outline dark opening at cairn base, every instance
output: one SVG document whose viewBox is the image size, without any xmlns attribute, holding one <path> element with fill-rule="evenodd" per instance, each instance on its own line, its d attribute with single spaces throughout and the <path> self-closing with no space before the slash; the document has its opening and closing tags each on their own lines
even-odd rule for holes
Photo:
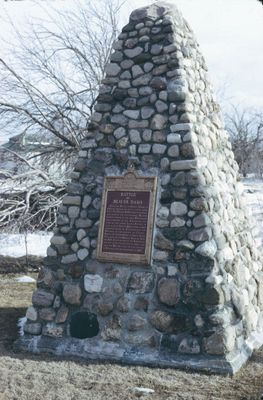
<svg viewBox="0 0 263 400">
<path fill-rule="evenodd" d="M 70 326 L 70 335 L 73 337 L 81 339 L 90 338 L 91 338 L 98 335 L 99 331 L 99 324 L 96 315 L 92 313 L 88 312 L 78 312 L 71 317 Z"/>
</svg>

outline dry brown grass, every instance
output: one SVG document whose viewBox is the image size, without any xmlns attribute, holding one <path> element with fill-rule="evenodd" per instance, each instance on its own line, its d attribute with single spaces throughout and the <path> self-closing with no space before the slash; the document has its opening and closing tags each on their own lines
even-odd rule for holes
<svg viewBox="0 0 263 400">
<path fill-rule="evenodd" d="M 35 356 L 28 354 L 15 354 L 12 350 L 12 344 L 17 336 L 16 319 L 24 315 L 26 306 L 31 303 L 31 294 L 35 285 L 15 283 L 11 275 L 4 277 L 0 275 L 0 400 L 113 400 L 137 399 L 136 395 L 130 390 L 136 386 L 152 388 L 156 391 L 153 395 L 145 396 L 153 400 L 170 400 L 174 399 L 193 400 L 242 400 L 260 400 L 263 389 L 263 350 L 257 352 L 246 366 L 235 377 L 211 376 L 203 374 L 189 373 L 171 369 L 157 369 L 114 365 L 106 363 L 93 364 L 71 360 L 64 360 L 58 359 L 53 356 Z"/>
</svg>

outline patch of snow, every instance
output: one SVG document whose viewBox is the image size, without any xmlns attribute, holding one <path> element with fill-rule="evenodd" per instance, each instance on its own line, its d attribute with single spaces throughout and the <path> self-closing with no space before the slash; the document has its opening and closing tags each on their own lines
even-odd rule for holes
<svg viewBox="0 0 263 400">
<path fill-rule="evenodd" d="M 140 396 L 145 395 L 153 394 L 155 391 L 153 389 L 140 387 L 135 387 L 131 389 L 131 391 Z"/>
<path fill-rule="evenodd" d="M 19 318 L 17 324 L 18 329 L 19 327 L 19 334 L 20 336 L 24 336 L 24 329 L 23 329 L 25 324 L 27 320 L 27 318 L 25 317 L 21 317 L 23 318 Z"/>
<path fill-rule="evenodd" d="M 14 279 L 16 280 L 16 281 L 20 283 L 33 283 L 37 281 L 33 278 L 29 276 L 22 276 Z"/>
<path fill-rule="evenodd" d="M 4 256 L 17 257 L 21 257 L 27 255 L 25 254 L 32 255 L 43 257 L 47 256 L 46 255 L 46 250 L 50 243 L 50 240 L 53 234 L 39 231 L 39 232 L 27 234 L 28 235 L 18 234 L 0 234 L 0 254 Z"/>
</svg>

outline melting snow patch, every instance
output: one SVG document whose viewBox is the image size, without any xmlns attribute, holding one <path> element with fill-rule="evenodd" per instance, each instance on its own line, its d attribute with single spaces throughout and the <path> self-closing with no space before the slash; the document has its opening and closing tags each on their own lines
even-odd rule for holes
<svg viewBox="0 0 263 400">
<path fill-rule="evenodd" d="M 33 283 L 37 281 L 33 278 L 29 276 L 22 276 L 20 277 L 19 277 L 15 279 L 17 282 L 24 283 Z"/>
<path fill-rule="evenodd" d="M 27 318 L 25 317 L 21 317 L 23 318 L 19 318 L 17 324 L 18 329 L 19 327 L 19 335 L 22 336 L 24 335 L 24 331 L 23 328 L 27 320 Z"/>
<path fill-rule="evenodd" d="M 130 390 L 130 391 L 134 393 L 135 395 L 140 396 L 153 394 L 155 391 L 153 389 L 140 387 L 135 387 Z"/>
<path fill-rule="evenodd" d="M 26 235 L 20 234 L 0 234 L 0 254 L 4 256 L 17 257 L 23 256 L 27 253 L 30 255 L 34 255 L 42 257 L 46 256 L 46 250 L 49 245 L 52 233 L 48 233 L 40 231 L 34 233 L 30 233 Z"/>
</svg>

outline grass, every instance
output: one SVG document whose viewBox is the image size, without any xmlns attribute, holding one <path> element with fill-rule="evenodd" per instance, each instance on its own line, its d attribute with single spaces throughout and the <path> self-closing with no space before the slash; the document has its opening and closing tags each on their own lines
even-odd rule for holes
<svg viewBox="0 0 263 400">
<path fill-rule="evenodd" d="M 231 400 L 260 400 L 263 392 L 263 349 L 255 353 L 247 365 L 237 374 L 233 377 L 190 373 L 172 369 L 156 369 L 141 367 L 122 366 L 105 363 L 92 364 L 92 363 L 61 359 L 46 355 L 17 354 L 13 352 L 12 345 L 18 334 L 16 324 L 18 318 L 25 315 L 26 308 L 31 302 L 31 296 L 34 289 L 34 284 L 17 283 L 14 279 L 15 275 L 0 275 L 0 400 L 116 400 L 138 399 L 138 395 L 131 390 L 136 386 L 154 389 L 156 393 L 140 397 L 155 400 Z M 30 275 L 35 277 L 35 273 Z"/>
</svg>

